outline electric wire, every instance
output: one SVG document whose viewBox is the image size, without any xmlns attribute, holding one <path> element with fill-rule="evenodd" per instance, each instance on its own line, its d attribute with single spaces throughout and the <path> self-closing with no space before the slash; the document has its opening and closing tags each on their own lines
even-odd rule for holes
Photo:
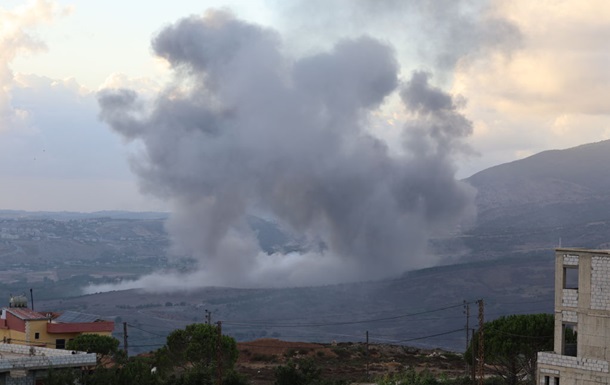
<svg viewBox="0 0 610 385">
<path fill-rule="evenodd" d="M 146 330 L 139 327 L 131 324 L 127 324 L 128 326 L 144 332 L 160 337 L 164 338 L 168 336 L 167 335 L 163 335 Z"/>
<path fill-rule="evenodd" d="M 378 322 L 382 322 L 411 317 L 449 309 L 453 308 L 462 307 L 464 303 L 459 303 L 461 304 L 448 306 L 440 308 L 413 313 L 404 314 L 390 317 L 379 318 L 351 321 L 343 321 L 323 323 L 278 324 L 269 322 L 254 322 L 224 321 L 223 324 L 237 326 L 252 326 L 287 327 L 312 327 L 333 326 L 348 325 Z"/>
</svg>

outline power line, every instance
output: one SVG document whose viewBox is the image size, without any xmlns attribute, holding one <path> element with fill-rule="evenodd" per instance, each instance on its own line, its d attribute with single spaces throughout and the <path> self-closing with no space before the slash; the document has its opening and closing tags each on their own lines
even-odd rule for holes
<svg viewBox="0 0 610 385">
<path fill-rule="evenodd" d="M 167 336 L 168 335 L 163 335 L 146 330 L 131 324 L 127 324 L 128 326 L 139 330 L 145 332 L 159 337 L 166 338 Z"/>
<path fill-rule="evenodd" d="M 261 326 L 284 327 L 310 327 L 333 326 L 345 325 L 360 324 L 375 322 L 381 322 L 394 320 L 404 318 L 445 310 L 453 308 L 462 307 L 463 303 L 460 304 L 448 306 L 440 308 L 418 312 L 388 317 L 363 320 L 322 323 L 283 324 L 276 324 L 268 322 L 245 322 L 225 321 L 223 324 L 237 326 Z"/>
<path fill-rule="evenodd" d="M 368 311 L 365 312 L 361 311 L 346 311 L 339 313 L 327 313 L 322 316 L 325 318 L 332 318 L 352 316 L 353 317 L 367 315 L 371 313 Z M 250 319 L 246 322 L 253 323 L 265 323 L 273 321 L 297 321 L 302 320 L 302 317 L 292 317 L 288 318 L 274 318 L 273 320 L 265 319 Z M 412 306 L 407 308 L 393 308 L 390 310 L 386 310 L 382 309 L 375 311 L 377 314 L 388 313 L 395 313 L 399 311 L 408 310 L 414 310 Z M 446 306 L 452 307 L 454 304 L 448 304 L 440 306 L 443 308 Z M 233 321 L 236 322 L 243 322 L 241 321 Z M 429 311 L 425 310 L 424 313 Z"/>
<path fill-rule="evenodd" d="M 413 341 L 431 338 L 445 335 L 463 331 L 463 328 L 459 328 L 454 330 L 425 336 L 401 340 L 397 341 L 397 343 L 400 343 Z"/>
<path fill-rule="evenodd" d="M 501 334 L 509 336 L 522 338 L 533 339 L 547 339 L 555 337 L 553 336 L 555 335 L 543 336 L 531 336 L 511 333 L 499 330 L 499 329 L 490 328 L 488 324 L 486 328 L 487 331 L 492 331 Z"/>
<path fill-rule="evenodd" d="M 491 304 L 496 305 L 518 305 L 525 304 L 544 303 L 548 303 L 552 305 L 553 305 L 554 299 L 552 298 L 548 298 L 550 299 L 542 300 L 531 301 L 513 302 L 494 302 Z M 488 307 L 490 303 L 488 301 Z"/>
<path fill-rule="evenodd" d="M 130 345 L 130 347 L 134 348 L 151 347 L 157 347 L 166 345 L 163 343 L 157 343 L 159 344 L 154 344 L 136 345 Z"/>
</svg>

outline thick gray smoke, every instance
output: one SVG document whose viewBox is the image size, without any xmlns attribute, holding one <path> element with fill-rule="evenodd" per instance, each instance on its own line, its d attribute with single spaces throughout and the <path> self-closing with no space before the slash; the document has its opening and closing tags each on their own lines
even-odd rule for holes
<svg viewBox="0 0 610 385">
<path fill-rule="evenodd" d="M 324 0 L 285 1 L 281 0 L 270 0 L 285 16 L 278 20 L 284 30 L 303 45 L 305 49 L 313 44 L 327 42 L 330 37 L 338 38 L 353 35 L 363 30 L 379 38 L 401 42 L 397 46 L 400 54 L 419 57 L 431 67 L 441 71 L 452 70 L 459 60 L 472 58 L 491 52 L 500 52 L 508 54 L 521 46 L 521 32 L 510 20 L 503 18 L 497 9 L 500 2 L 492 0 L 335 0 L 331 2 Z"/>
<path fill-rule="evenodd" d="M 146 286 L 175 287 L 217 285 L 250 286 L 306 285 L 381 278 L 414 268 L 432 265 L 436 261 L 425 252 L 430 234 L 451 228 L 473 210 L 473 191 L 454 178 L 453 157 L 467 148 L 463 141 L 471 132 L 471 123 L 460 114 L 454 98 L 429 84 L 429 75 L 420 71 L 403 83 L 398 79 L 399 68 L 391 46 L 367 37 L 339 41 L 331 51 L 297 59 L 285 58 L 278 33 L 238 20 L 225 12 L 212 12 L 203 17 L 189 17 L 163 29 L 153 41 L 154 52 L 167 60 L 175 71 L 175 82 L 151 101 L 143 100 L 132 90 L 107 90 L 100 93 L 101 118 L 127 139 L 141 141 L 144 151 L 132 164 L 145 191 L 170 201 L 174 210 L 167 227 L 174 240 L 174 253 L 195 257 L 199 270 L 184 276 L 176 274 L 156 274 L 122 287 Z M 404 155 L 391 155 L 386 144 L 369 133 L 368 118 L 390 94 L 399 91 L 410 121 L 403 129 Z M 268 255 L 261 250 L 246 218 L 251 214 L 274 220 L 284 229 L 308 241 L 308 251 Z"/>
</svg>

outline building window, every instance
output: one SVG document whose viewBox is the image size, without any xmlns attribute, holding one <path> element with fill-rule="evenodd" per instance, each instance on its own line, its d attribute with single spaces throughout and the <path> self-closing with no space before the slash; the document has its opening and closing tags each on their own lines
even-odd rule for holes
<svg viewBox="0 0 610 385">
<path fill-rule="evenodd" d="M 56 341 L 55 345 L 56 349 L 65 349 L 65 339 L 56 339 Z"/>
<path fill-rule="evenodd" d="M 579 271 L 577 266 L 572 266 L 568 267 L 563 267 L 563 289 L 578 289 L 578 281 Z"/>
<path fill-rule="evenodd" d="M 565 323 L 562 325 L 563 331 L 563 355 L 577 357 L 577 325 L 573 324 Z M 556 376 L 555 384 L 558 385 L 559 380 Z"/>
<path fill-rule="evenodd" d="M 37 332 L 36 331 L 34 339 L 35 338 L 37 341 L 40 337 L 40 333 L 38 332 Z"/>
<path fill-rule="evenodd" d="M 550 377 L 548 376 L 544 376 L 544 385 L 551 385 L 550 382 Z"/>
<path fill-rule="evenodd" d="M 560 385 L 560 381 L 559 377 L 554 377 L 554 385 Z"/>
</svg>

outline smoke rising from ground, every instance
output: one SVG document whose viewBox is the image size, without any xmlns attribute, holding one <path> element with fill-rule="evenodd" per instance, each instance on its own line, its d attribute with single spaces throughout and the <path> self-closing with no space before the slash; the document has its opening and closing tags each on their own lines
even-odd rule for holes
<svg viewBox="0 0 610 385">
<path fill-rule="evenodd" d="M 98 95 L 102 120 L 127 139 L 142 142 L 143 152 L 131 162 L 144 191 L 169 201 L 174 209 L 167 226 L 173 241 L 173 254 L 194 257 L 198 271 L 187 274 L 161 273 L 119 286 L 91 288 L 96 290 L 143 287 L 160 290 L 215 285 L 240 286 L 283 286 L 319 284 L 382 278 L 436 263 L 425 251 L 429 235 L 452 228 L 473 211 L 473 191 L 455 179 L 454 156 L 469 149 L 463 140 L 471 134 L 471 123 L 459 113 L 460 101 L 430 84 L 430 75 L 419 71 L 403 82 L 399 77 L 400 69 L 391 46 L 369 37 L 341 40 L 329 51 L 297 59 L 283 56 L 281 37 L 274 31 L 244 22 L 225 12 L 213 11 L 203 17 L 191 16 L 163 29 L 153 41 L 153 51 L 172 65 L 176 80 L 150 101 L 130 90 L 104 90 Z M 398 91 L 409 118 L 402 135 L 404 154 L 391 155 L 386 144 L 368 131 L 369 118 L 388 97 Z M 262 251 L 247 220 L 249 214 L 275 220 L 284 230 L 307 240 L 307 251 L 268 255 Z"/>
</svg>

